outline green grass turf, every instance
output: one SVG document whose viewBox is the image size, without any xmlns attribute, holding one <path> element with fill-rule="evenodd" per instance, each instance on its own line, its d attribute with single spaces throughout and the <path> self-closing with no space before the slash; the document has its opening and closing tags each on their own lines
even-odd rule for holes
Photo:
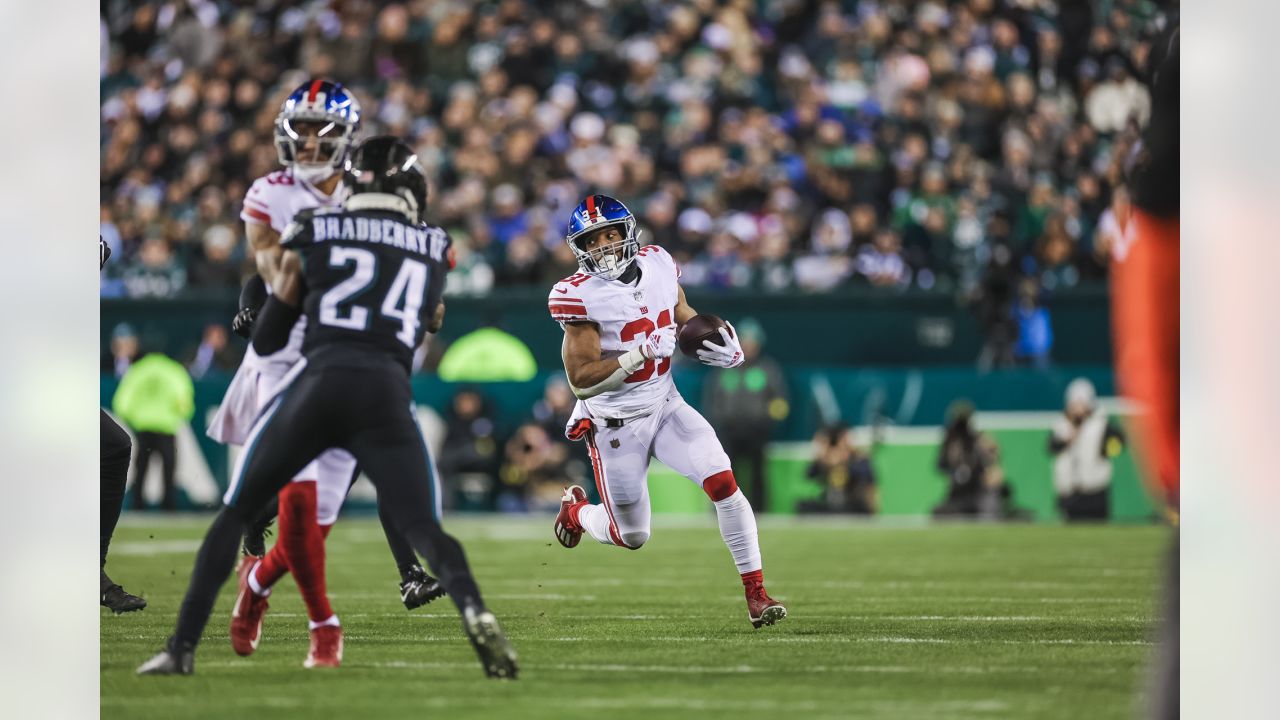
<svg viewBox="0 0 1280 720">
<path fill-rule="evenodd" d="M 446 526 L 464 543 L 480 586 L 520 652 L 521 676 L 515 683 L 485 680 L 447 599 L 408 613 L 399 602 L 395 571 L 375 518 L 340 520 L 329 542 L 329 589 L 346 631 L 345 663 L 339 670 L 303 670 L 307 621 L 292 580 L 283 580 L 274 593 L 261 647 L 251 659 L 234 656 L 226 636 L 234 582 L 225 585 L 197 656 L 195 677 L 136 677 L 133 670 L 160 647 L 171 629 L 208 517 L 167 520 L 125 518 L 107 564 L 110 575 L 151 603 L 140 613 L 101 616 L 102 718 L 384 718 L 399 717 L 602 718 L 741 718 L 752 712 L 780 718 L 1129 718 L 1137 706 L 1156 613 L 1158 559 L 1168 534 L 1152 526 L 945 525 L 917 526 L 762 520 L 761 536 L 768 587 L 791 613 L 780 626 L 751 629 L 737 576 L 712 519 L 694 523 L 657 517 L 652 540 L 638 553 L 590 543 L 566 551 L 553 541 L 550 519 L 449 518 Z"/>
</svg>

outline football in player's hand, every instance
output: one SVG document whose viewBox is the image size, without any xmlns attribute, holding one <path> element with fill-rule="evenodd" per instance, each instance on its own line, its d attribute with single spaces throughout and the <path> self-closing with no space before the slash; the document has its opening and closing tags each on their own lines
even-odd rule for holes
<svg viewBox="0 0 1280 720">
<path fill-rule="evenodd" d="M 678 344 L 683 354 L 692 359 L 698 360 L 697 351 L 704 350 L 703 341 L 709 340 L 716 345 L 723 345 L 724 341 L 720 333 L 720 328 L 727 327 L 724 321 L 715 315 L 699 314 L 689 319 L 681 329 L 678 335 Z"/>
</svg>

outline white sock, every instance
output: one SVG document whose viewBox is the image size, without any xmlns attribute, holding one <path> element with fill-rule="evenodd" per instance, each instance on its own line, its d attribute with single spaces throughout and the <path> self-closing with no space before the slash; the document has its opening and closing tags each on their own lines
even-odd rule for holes
<svg viewBox="0 0 1280 720">
<path fill-rule="evenodd" d="M 578 517 L 579 522 L 587 533 L 597 541 L 603 544 L 613 545 L 614 543 L 610 535 L 610 520 L 606 508 L 602 505 L 588 505 L 581 507 Z"/>
<path fill-rule="evenodd" d="M 261 566 L 261 561 L 253 567 L 248 576 L 248 584 L 253 593 L 261 597 L 268 597 L 271 593 L 271 588 L 261 586 L 256 576 L 257 569 Z"/>
<path fill-rule="evenodd" d="M 320 627 L 327 626 L 340 626 L 338 617 L 335 613 L 325 620 L 318 622 L 309 620 L 308 625 L 310 630 L 314 630 Z"/>
<path fill-rule="evenodd" d="M 757 527 L 753 512 L 748 500 L 739 488 L 727 498 L 714 503 L 716 508 L 718 523 L 723 540 L 731 552 L 739 574 L 760 570 L 763 566 L 759 547 Z"/>
</svg>

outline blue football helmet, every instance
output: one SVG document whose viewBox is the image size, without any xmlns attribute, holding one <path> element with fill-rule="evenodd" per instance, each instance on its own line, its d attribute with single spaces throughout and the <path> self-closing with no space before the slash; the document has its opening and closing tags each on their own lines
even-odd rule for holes
<svg viewBox="0 0 1280 720">
<path fill-rule="evenodd" d="M 596 194 L 588 196 L 573 212 L 568 225 L 566 241 L 576 257 L 583 273 L 609 280 L 617 279 L 635 259 L 639 249 L 636 218 L 623 203 L 609 196 Z M 597 247 L 591 251 L 585 249 L 584 244 L 587 237 L 596 231 L 614 225 L 622 225 L 622 239 L 617 242 Z"/>
<path fill-rule="evenodd" d="M 295 177 L 313 183 L 321 181 L 344 169 L 350 148 L 360 124 L 361 108 L 354 95 L 340 84 L 321 79 L 316 79 L 301 84 L 285 101 L 275 123 L 275 144 L 280 162 L 291 168 Z M 316 159 L 302 160 L 304 133 L 309 135 L 314 127 L 318 146 Z"/>
</svg>

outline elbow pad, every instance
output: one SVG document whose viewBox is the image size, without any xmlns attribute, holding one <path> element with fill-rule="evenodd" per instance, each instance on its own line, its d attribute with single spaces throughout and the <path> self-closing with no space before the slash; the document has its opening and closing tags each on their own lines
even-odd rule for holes
<svg viewBox="0 0 1280 720">
<path fill-rule="evenodd" d="M 273 295 L 267 299 L 254 324 L 254 331 L 252 343 L 254 351 L 261 356 L 271 355 L 281 350 L 287 345 L 290 333 L 301 314 L 301 309 L 284 303 Z"/>
</svg>

